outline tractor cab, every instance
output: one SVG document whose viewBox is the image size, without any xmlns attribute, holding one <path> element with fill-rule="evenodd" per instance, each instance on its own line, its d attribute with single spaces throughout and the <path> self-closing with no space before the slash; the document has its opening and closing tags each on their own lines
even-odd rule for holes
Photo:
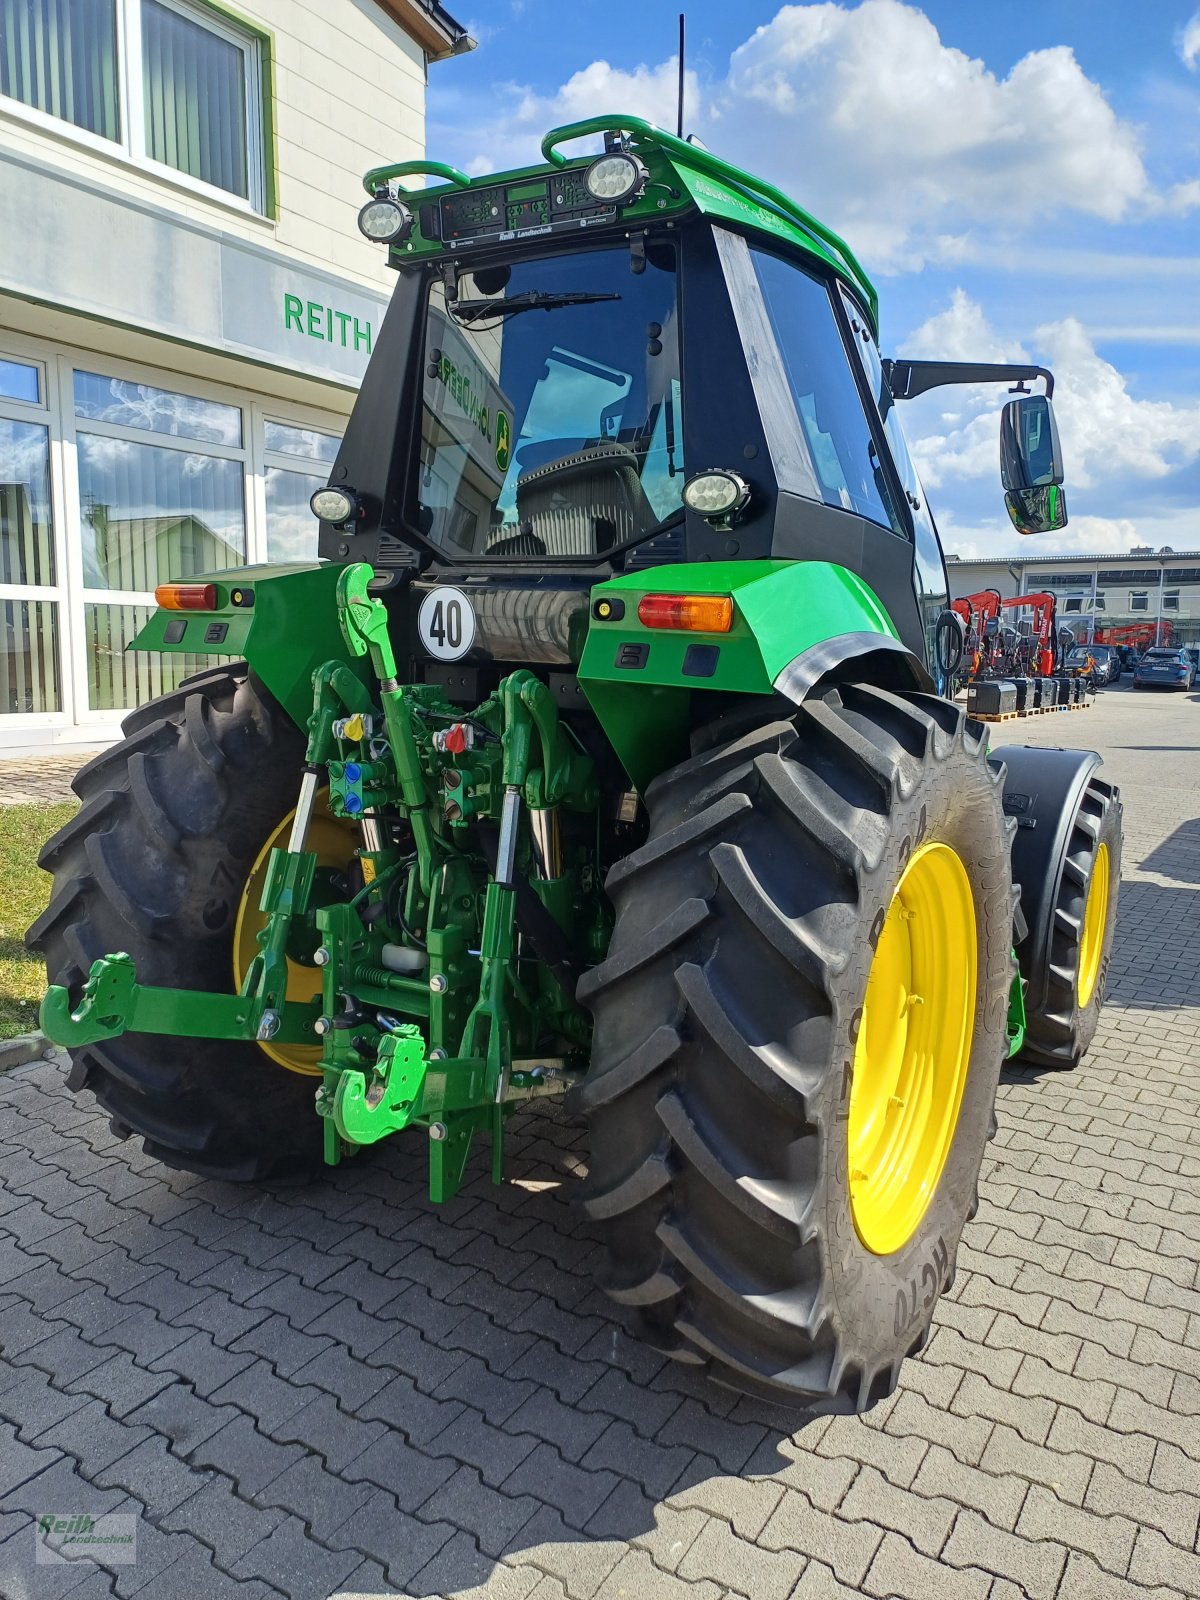
<svg viewBox="0 0 1200 1600">
<path fill-rule="evenodd" d="M 327 491 L 314 496 L 324 560 L 372 562 L 378 585 L 415 583 L 421 597 L 456 575 L 506 592 L 503 620 L 486 601 L 475 617 L 471 659 L 524 660 L 530 624 L 558 640 L 557 665 L 569 666 L 591 588 L 606 576 L 690 563 L 824 561 L 869 583 L 909 658 L 897 681 L 920 682 L 948 596 L 937 533 L 894 404 L 940 382 L 1053 380 L 1036 367 L 883 362 L 877 346 L 877 293 L 846 243 L 773 186 L 635 118 L 599 118 L 549 133 L 542 167 L 473 180 L 438 163 L 408 163 L 368 173 L 360 228 L 386 246 L 398 285 Z M 1026 421 L 1008 420 L 1005 486 L 1061 478 L 1048 400 L 1028 395 L 1012 409 L 1032 408 Z M 444 607 L 414 643 L 415 654 L 445 659 L 464 637 Z M 561 148 L 602 131 L 602 155 L 568 158 Z M 423 173 L 449 182 L 411 193 L 401 181 Z"/>
</svg>

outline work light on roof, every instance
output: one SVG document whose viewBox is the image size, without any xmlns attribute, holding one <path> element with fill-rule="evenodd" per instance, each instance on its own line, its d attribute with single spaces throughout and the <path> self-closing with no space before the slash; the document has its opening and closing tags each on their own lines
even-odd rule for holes
<svg viewBox="0 0 1200 1600">
<path fill-rule="evenodd" d="M 409 208 L 399 201 L 384 195 L 368 202 L 359 212 L 358 223 L 361 232 L 373 242 L 390 243 L 407 237 L 413 227 L 413 217 Z"/>
<path fill-rule="evenodd" d="M 644 166 L 629 153 L 608 153 L 596 159 L 588 168 L 584 177 L 585 186 L 596 200 L 608 204 L 619 205 L 640 195 L 644 190 L 648 175 Z"/>
</svg>

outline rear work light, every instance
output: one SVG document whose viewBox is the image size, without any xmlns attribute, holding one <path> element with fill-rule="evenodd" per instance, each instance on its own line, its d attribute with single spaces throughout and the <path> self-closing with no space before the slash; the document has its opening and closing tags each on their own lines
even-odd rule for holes
<svg viewBox="0 0 1200 1600">
<path fill-rule="evenodd" d="M 160 608 L 178 611 L 211 611 L 217 609 L 217 590 L 215 584 L 183 583 L 158 585 L 155 591 L 155 602 Z"/>
<path fill-rule="evenodd" d="M 657 594 L 644 596 L 638 604 L 638 620 L 647 628 L 682 630 L 712 633 L 727 633 L 732 626 L 733 608 L 731 597 L 722 596 Z"/>
</svg>

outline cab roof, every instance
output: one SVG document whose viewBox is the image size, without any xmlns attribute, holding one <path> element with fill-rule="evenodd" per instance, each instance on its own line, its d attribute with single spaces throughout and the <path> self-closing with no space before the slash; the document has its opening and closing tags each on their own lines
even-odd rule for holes
<svg viewBox="0 0 1200 1600">
<path fill-rule="evenodd" d="M 409 203 L 418 214 L 411 235 L 390 248 L 391 265 L 398 267 L 451 248 L 436 232 L 441 200 L 510 186 L 548 175 L 585 172 L 595 157 L 569 159 L 559 146 L 602 133 L 608 152 L 630 152 L 646 167 L 647 181 L 640 193 L 618 208 L 622 224 L 665 221 L 692 210 L 771 235 L 815 257 L 834 270 L 863 301 L 874 331 L 878 336 L 878 298 L 875 287 L 846 242 L 777 187 L 716 156 L 701 145 L 677 137 L 640 118 L 612 113 L 551 129 L 541 143 L 545 163 L 473 178 L 453 167 L 437 161 L 410 161 L 372 169 L 362 180 L 369 196 L 387 192 Z M 429 189 L 407 190 L 397 181 L 418 175 L 443 180 Z M 506 242 L 523 237 L 519 230 L 506 234 Z M 529 228 L 528 235 L 547 232 L 547 228 Z"/>
</svg>

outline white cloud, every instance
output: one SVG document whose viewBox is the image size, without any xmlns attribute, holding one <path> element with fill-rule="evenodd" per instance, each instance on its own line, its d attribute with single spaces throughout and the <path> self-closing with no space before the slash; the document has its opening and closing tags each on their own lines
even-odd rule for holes
<svg viewBox="0 0 1200 1600">
<path fill-rule="evenodd" d="M 977 301 L 957 289 L 948 308 L 925 322 L 905 344 L 904 354 L 960 359 L 1035 361 L 1050 367 L 1056 378 L 1054 401 L 1061 436 L 1068 491 L 1096 489 L 1126 479 L 1156 480 L 1200 457 L 1200 402 L 1185 405 L 1136 397 L 1123 374 L 1096 351 L 1087 331 L 1071 317 L 1036 329 L 1030 351 L 1002 339 L 991 327 Z M 936 486 L 953 479 L 995 482 L 998 468 L 998 413 L 1006 395 L 995 388 L 936 391 L 935 403 L 946 408 L 931 418 L 929 402 L 913 413 L 919 427 L 909 430 L 914 454 L 926 483 Z"/>
<path fill-rule="evenodd" d="M 1019 343 L 1003 339 L 989 324 L 981 306 L 961 288 L 955 288 L 949 308 L 927 319 L 905 342 L 904 355 L 931 359 L 994 362 L 1021 362 L 1031 359 Z"/>
<path fill-rule="evenodd" d="M 1200 12 L 1196 12 L 1182 30 L 1179 42 L 1179 54 L 1185 65 L 1193 71 L 1200 62 Z"/>
<path fill-rule="evenodd" d="M 854 9 L 834 3 L 785 6 L 733 54 L 727 83 L 713 96 L 722 152 L 768 162 L 808 204 L 849 234 L 875 264 L 904 260 L 914 249 L 925 255 L 946 223 L 1023 224 L 1069 207 L 1115 222 L 1150 192 L 1134 128 L 1119 118 L 1066 46 L 1033 51 L 1000 79 L 982 62 L 944 43 L 924 12 L 895 0 L 866 0 Z"/>
<path fill-rule="evenodd" d="M 610 111 L 638 116 L 665 128 L 674 129 L 678 89 L 678 63 L 674 57 L 654 67 L 640 64 L 631 70 L 620 69 L 601 59 L 573 74 L 553 95 L 539 95 L 519 84 L 496 85 L 487 120 L 467 135 L 473 147 L 465 158 L 467 170 L 475 174 L 496 170 L 496 148 L 505 150 L 503 166 L 540 162 L 540 141 L 548 129 Z M 685 128 L 694 125 L 701 96 L 696 73 L 687 71 L 685 87 Z M 579 154 L 582 147 L 567 149 L 569 154 Z"/>
<path fill-rule="evenodd" d="M 775 181 L 845 235 L 877 271 L 960 259 L 1043 218 L 1073 210 L 1113 222 L 1140 207 L 1160 207 L 1141 159 L 1138 131 L 1117 114 L 1065 45 L 1029 52 L 1002 78 L 980 61 L 945 43 L 925 13 L 898 0 L 865 0 L 860 4 L 785 5 L 732 53 L 726 74 L 705 85 L 703 105 L 696 76 L 689 73 L 686 123 L 723 155 Z M 514 84 L 498 86 L 476 128 L 463 130 L 469 169 L 488 170 L 497 147 L 532 161 L 547 128 L 609 109 L 627 111 L 673 127 L 677 63 L 672 59 L 627 70 L 596 60 L 546 96 Z M 1195 203 L 1185 184 L 1171 202 L 1177 210 Z"/>
</svg>

